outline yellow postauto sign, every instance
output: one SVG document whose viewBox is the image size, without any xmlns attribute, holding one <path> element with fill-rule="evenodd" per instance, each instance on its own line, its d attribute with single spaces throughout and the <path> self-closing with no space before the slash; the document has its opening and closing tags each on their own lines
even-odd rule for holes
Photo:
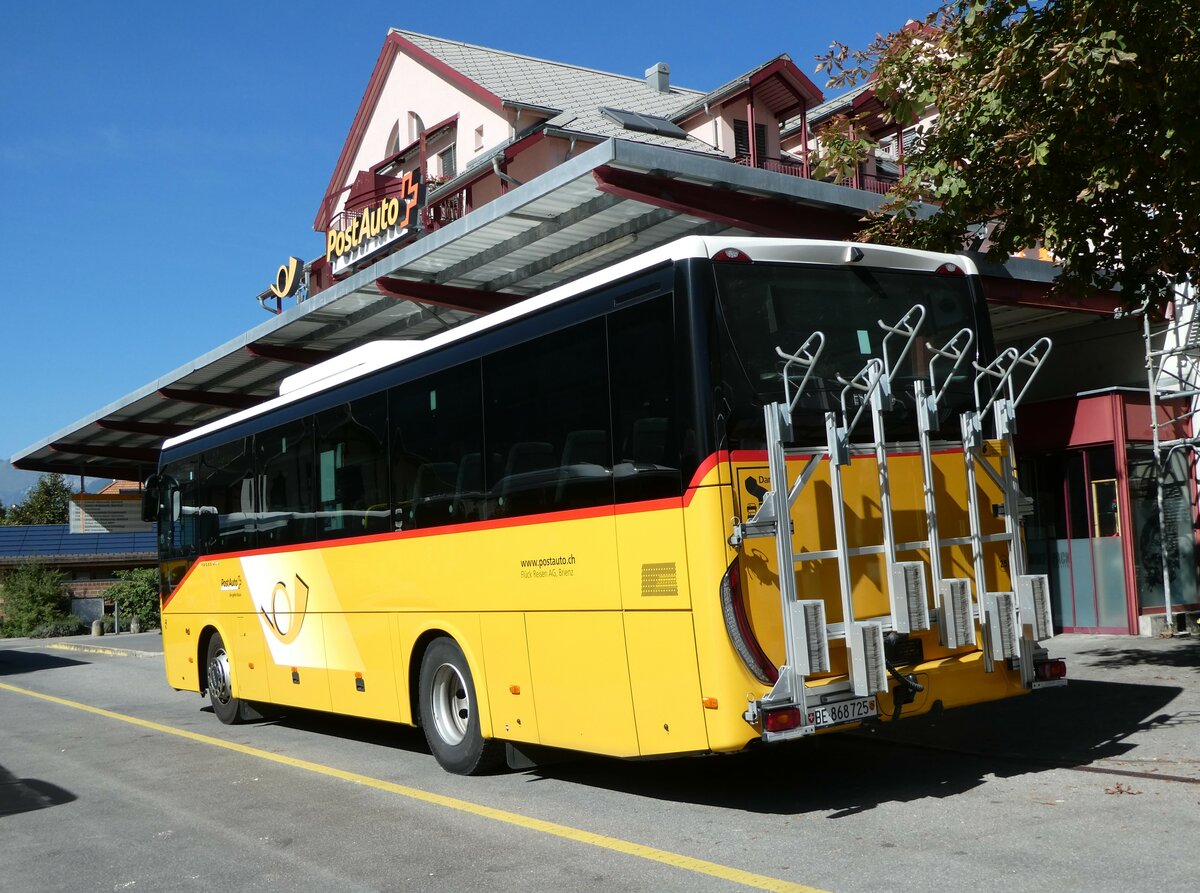
<svg viewBox="0 0 1200 893">
<path fill-rule="evenodd" d="M 400 195 L 381 199 L 374 205 L 363 210 L 346 227 L 327 230 L 326 259 L 331 265 L 335 274 L 375 253 L 388 244 L 405 235 L 416 225 L 423 192 L 419 171 L 411 171 L 403 175 Z"/>
</svg>

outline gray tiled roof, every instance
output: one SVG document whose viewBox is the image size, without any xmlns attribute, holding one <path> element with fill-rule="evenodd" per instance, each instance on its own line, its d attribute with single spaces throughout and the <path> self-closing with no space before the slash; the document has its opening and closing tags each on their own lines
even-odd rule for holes
<svg viewBox="0 0 1200 893">
<path fill-rule="evenodd" d="M 551 123 L 564 129 L 601 138 L 614 137 L 720 155 L 710 146 L 694 138 L 681 139 L 630 131 L 600 113 L 599 108 L 606 106 L 670 118 L 679 110 L 695 102 L 703 92 L 672 86 L 666 94 L 649 86 L 644 79 L 614 74 L 477 46 L 393 28 L 396 33 L 502 99 L 560 110 Z"/>
<path fill-rule="evenodd" d="M 853 100 L 859 95 L 871 87 L 872 83 L 868 80 L 835 97 L 827 100 L 809 109 L 806 116 L 809 126 L 839 112 L 848 110 Z M 800 125 L 802 118 L 798 115 L 786 121 L 780 129 L 784 134 Z"/>
<path fill-rule="evenodd" d="M 726 94 L 749 83 L 752 77 L 760 71 L 780 60 L 791 61 L 790 55 L 784 53 L 762 63 L 748 72 L 742 74 L 730 81 L 701 96 L 693 97 L 692 101 L 675 113 L 675 120 L 681 120 L 703 107 L 704 103 L 716 100 Z"/>
</svg>

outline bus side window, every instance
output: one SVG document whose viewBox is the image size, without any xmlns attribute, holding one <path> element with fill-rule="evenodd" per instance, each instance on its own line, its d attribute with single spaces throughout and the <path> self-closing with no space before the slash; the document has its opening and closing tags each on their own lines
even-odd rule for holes
<svg viewBox="0 0 1200 893">
<path fill-rule="evenodd" d="M 313 497 L 314 458 L 311 420 L 306 418 L 284 424 L 256 436 L 256 467 L 260 496 L 257 518 L 259 545 L 263 547 L 283 546 L 311 541 L 316 537 L 315 510 Z"/>
<path fill-rule="evenodd" d="M 608 381 L 604 320 L 600 317 L 513 346 L 484 359 L 485 437 L 490 457 L 485 470 L 490 509 L 495 516 L 506 517 L 612 504 L 613 497 Z"/>
<path fill-rule="evenodd" d="M 254 464 L 250 438 L 241 438 L 206 451 L 200 457 L 197 474 L 196 502 L 194 510 L 199 550 L 200 554 L 239 551 L 255 547 L 255 531 Z"/>
<path fill-rule="evenodd" d="M 321 412 L 316 416 L 318 491 L 320 508 L 319 531 L 327 537 L 346 537 L 389 531 L 392 527 L 387 474 L 387 402 L 384 394 L 374 394 Z"/>
<path fill-rule="evenodd" d="M 161 511 L 158 527 L 160 553 L 167 558 L 194 558 L 198 550 L 198 539 L 195 526 L 196 500 L 195 460 L 190 458 L 174 462 L 164 468 L 160 475 Z"/>
<path fill-rule="evenodd" d="M 669 294 L 615 311 L 608 318 L 608 343 L 612 388 L 613 439 L 615 457 L 614 478 L 618 503 L 680 496 L 682 492 L 675 377 L 676 371 L 673 308 Z"/>
<path fill-rule="evenodd" d="M 481 516 L 482 498 L 482 417 L 479 361 L 473 361 L 394 387 L 390 393 L 391 474 L 396 529 L 428 528 L 476 520 Z"/>
</svg>

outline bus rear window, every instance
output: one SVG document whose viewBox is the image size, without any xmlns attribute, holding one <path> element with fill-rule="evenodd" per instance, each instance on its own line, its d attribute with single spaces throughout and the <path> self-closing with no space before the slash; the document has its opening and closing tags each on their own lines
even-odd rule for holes
<svg viewBox="0 0 1200 893">
<path fill-rule="evenodd" d="M 755 263 L 714 265 L 719 310 L 726 336 L 721 350 L 723 379 L 741 378 L 737 392 L 749 392 L 758 404 L 783 399 L 782 361 L 775 348 L 794 353 L 814 331 L 825 335 L 825 347 L 806 394 L 797 407 L 798 437 L 815 442 L 823 441 L 823 412 L 837 408 L 842 386 L 836 377 L 853 378 L 870 358 L 881 356 L 884 332 L 878 323 L 896 324 L 913 305 L 924 305 L 927 314 L 914 346 L 893 379 L 893 390 L 899 401 L 888 431 L 889 440 L 916 436 L 912 416 L 912 383 L 916 377 L 927 377 L 930 354 L 926 343 L 941 347 L 962 328 L 976 329 L 973 298 L 968 278 L 869 268 Z M 962 368 L 951 391 L 945 411 L 963 410 L 971 399 L 970 374 Z M 736 414 L 754 426 L 754 414 L 747 406 L 738 406 Z"/>
</svg>

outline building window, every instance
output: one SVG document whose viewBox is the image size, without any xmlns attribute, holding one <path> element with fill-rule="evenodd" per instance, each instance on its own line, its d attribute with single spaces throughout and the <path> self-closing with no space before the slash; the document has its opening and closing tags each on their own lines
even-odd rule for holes
<svg viewBox="0 0 1200 893">
<path fill-rule="evenodd" d="M 746 157 L 750 155 L 749 132 L 748 121 L 735 119 L 733 123 L 735 150 L 735 157 Z M 767 157 L 767 134 L 766 125 L 761 123 L 755 123 L 755 148 L 757 156 L 761 159 Z"/>
<path fill-rule="evenodd" d="M 454 177 L 457 173 L 456 166 L 456 146 L 452 145 L 437 155 L 440 161 L 440 176 L 447 179 Z"/>
<path fill-rule="evenodd" d="M 410 111 L 408 114 L 408 138 L 410 143 L 415 141 L 425 132 L 425 126 L 422 119 L 417 113 Z"/>
<path fill-rule="evenodd" d="M 476 152 L 482 150 L 484 143 L 484 127 L 481 125 L 474 130 L 474 148 Z"/>
<path fill-rule="evenodd" d="M 399 153 L 401 147 L 399 142 L 400 124 L 398 119 L 393 125 L 391 130 L 387 139 L 384 155 L 385 159 Z"/>
</svg>

